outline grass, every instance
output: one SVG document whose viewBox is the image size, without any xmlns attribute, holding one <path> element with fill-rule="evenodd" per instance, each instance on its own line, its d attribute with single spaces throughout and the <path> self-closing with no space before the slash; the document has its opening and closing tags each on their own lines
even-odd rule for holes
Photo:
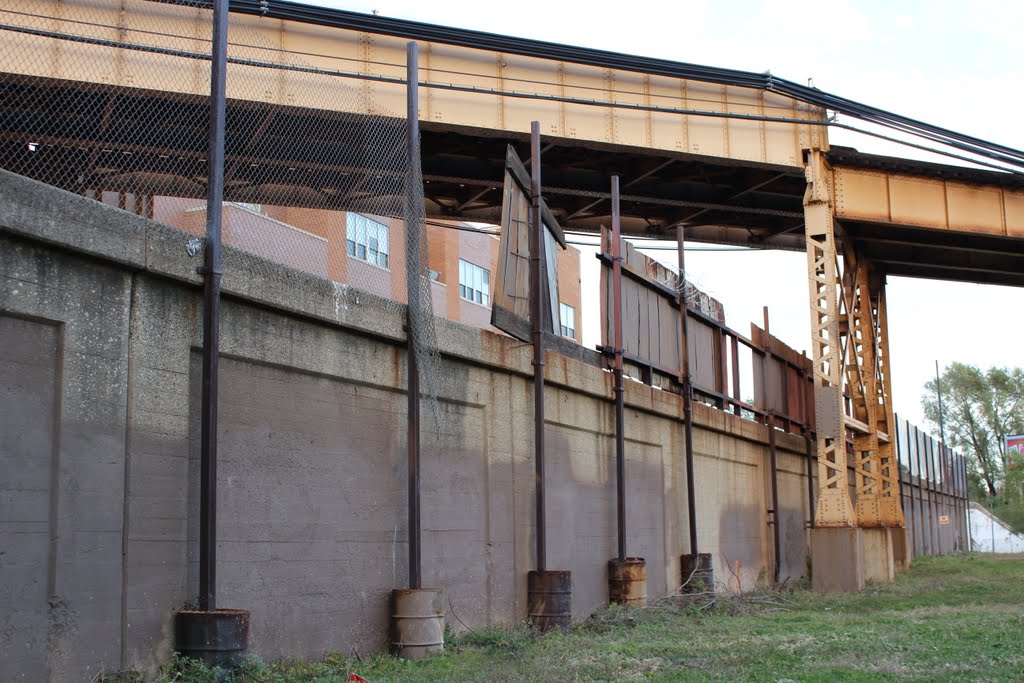
<svg viewBox="0 0 1024 683">
<path fill-rule="evenodd" d="M 253 659 L 236 678 L 237 683 L 341 683 L 354 671 L 373 683 L 392 681 L 428 682 L 491 681 L 795 681 L 1024 681 L 1024 556 L 960 555 L 919 559 L 891 585 L 873 586 L 852 595 L 818 595 L 802 587 L 717 598 L 713 606 L 706 600 L 663 599 L 644 609 L 607 608 L 567 633 L 540 636 L 521 625 L 491 627 L 451 639 L 446 654 L 421 662 L 406 662 L 382 655 L 361 661 L 335 655 L 320 662 L 263 665 Z M 212 683 L 213 676 L 194 667 L 176 677 L 170 669 L 157 682 Z"/>
</svg>

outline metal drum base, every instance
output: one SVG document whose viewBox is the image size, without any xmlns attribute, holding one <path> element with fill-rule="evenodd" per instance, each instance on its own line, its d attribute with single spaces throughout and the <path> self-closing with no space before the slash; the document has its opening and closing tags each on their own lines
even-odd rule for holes
<svg viewBox="0 0 1024 683">
<path fill-rule="evenodd" d="M 393 589 L 392 594 L 392 647 L 395 654 L 402 659 L 419 660 L 444 651 L 444 608 L 443 590 L 439 588 L 422 588 L 420 589 Z"/>
<path fill-rule="evenodd" d="M 555 570 L 535 571 L 528 572 L 528 619 L 533 626 L 543 632 L 556 628 L 564 632 L 570 629 L 572 620 L 571 607 L 571 572 Z"/>
<path fill-rule="evenodd" d="M 711 553 L 700 553 L 696 555 L 691 554 L 681 555 L 681 567 L 682 593 L 714 593 L 714 580 Z"/>
<path fill-rule="evenodd" d="M 250 615 L 247 610 L 219 609 L 211 611 L 188 610 L 177 612 L 175 619 L 175 651 L 182 656 L 199 660 L 211 668 L 218 667 L 223 670 L 233 670 L 241 664 L 247 653 Z"/>
<path fill-rule="evenodd" d="M 645 605 L 646 600 L 646 564 L 644 558 L 628 557 L 624 559 L 611 559 L 608 563 L 609 593 L 609 603 L 637 607 Z"/>
</svg>

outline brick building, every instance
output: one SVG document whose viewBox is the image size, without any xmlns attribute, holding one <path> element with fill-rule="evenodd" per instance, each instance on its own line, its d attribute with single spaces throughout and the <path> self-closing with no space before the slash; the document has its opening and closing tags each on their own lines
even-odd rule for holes
<svg viewBox="0 0 1024 683">
<path fill-rule="evenodd" d="M 229 202 L 224 205 L 222 226 L 223 244 L 402 303 L 406 300 L 404 221 L 397 219 L 341 211 Z M 432 296 L 436 315 L 476 327 L 499 331 L 490 325 L 491 290 L 498 261 L 499 239 L 485 228 L 478 228 L 466 223 L 431 221 L 427 229 L 428 266 L 432 277 Z M 159 196 L 137 196 L 130 193 L 102 192 L 92 196 L 106 203 L 201 236 L 205 230 L 206 212 L 204 200 Z M 557 254 L 561 334 L 580 343 L 582 335 L 580 313 L 580 252 L 571 246 Z"/>
</svg>

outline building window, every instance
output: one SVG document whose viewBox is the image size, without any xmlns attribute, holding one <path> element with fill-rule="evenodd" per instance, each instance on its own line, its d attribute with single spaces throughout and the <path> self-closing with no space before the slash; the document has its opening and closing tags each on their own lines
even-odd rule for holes
<svg viewBox="0 0 1024 683">
<path fill-rule="evenodd" d="M 385 268 L 389 268 L 389 233 L 388 226 L 358 214 L 348 213 L 346 218 L 347 236 L 347 254 L 351 257 Z"/>
<path fill-rule="evenodd" d="M 489 271 L 467 261 L 459 259 L 459 293 L 461 298 L 485 306 L 490 306 Z"/>
<path fill-rule="evenodd" d="M 560 325 L 560 330 L 563 337 L 571 338 L 575 339 L 575 308 L 565 303 L 559 303 Z"/>
</svg>

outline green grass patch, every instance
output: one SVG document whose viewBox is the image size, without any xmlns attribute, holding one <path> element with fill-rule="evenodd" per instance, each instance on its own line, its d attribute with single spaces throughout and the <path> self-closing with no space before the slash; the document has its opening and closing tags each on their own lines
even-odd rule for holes
<svg viewBox="0 0 1024 683">
<path fill-rule="evenodd" d="M 855 595 L 818 595 L 803 587 L 719 597 L 713 603 L 668 597 L 642 609 L 607 608 L 565 634 L 538 635 L 524 625 L 497 625 L 450 639 L 446 653 L 423 662 L 406 662 L 381 654 L 362 660 L 333 655 L 320 662 L 282 662 L 266 665 L 252 659 L 234 678 L 235 683 L 342 683 L 352 671 L 375 683 L 394 681 L 427 682 L 495 681 L 516 682 L 555 681 L 841 681 L 1015 681 L 1024 679 L 1024 556 L 971 555 L 919 559 L 892 584 L 870 587 Z M 188 662 L 175 662 L 153 683 L 213 683 L 214 676 Z"/>
</svg>

